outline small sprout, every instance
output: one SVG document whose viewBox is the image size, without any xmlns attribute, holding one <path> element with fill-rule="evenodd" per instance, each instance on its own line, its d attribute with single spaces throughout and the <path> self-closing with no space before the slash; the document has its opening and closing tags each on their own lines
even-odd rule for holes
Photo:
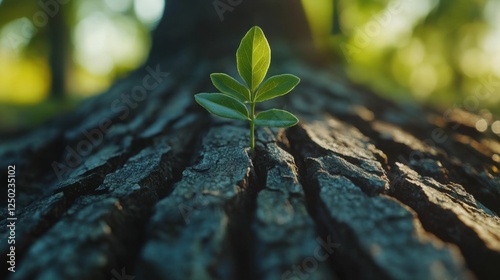
<svg viewBox="0 0 500 280">
<path fill-rule="evenodd" d="M 252 155 L 254 154 L 255 142 L 255 126 L 285 127 L 289 127 L 297 124 L 299 120 L 291 113 L 283 110 L 276 109 L 272 109 L 255 114 L 255 107 L 256 103 L 272 99 L 289 93 L 300 81 L 299 77 L 289 74 L 285 74 L 273 76 L 264 81 L 266 75 L 270 65 L 271 57 L 271 51 L 267 40 L 263 32 L 258 26 L 254 26 L 247 33 L 242 40 L 236 54 L 237 66 L 238 72 L 245 84 L 243 84 L 226 74 L 222 73 L 214 73 L 210 75 L 213 85 L 222 93 L 200 93 L 195 95 L 195 100 L 210 113 L 222 117 L 241 120 L 247 120 L 250 124 L 250 146 Z M 249 104 L 250 110 L 248 108 L 246 104 Z"/>
</svg>

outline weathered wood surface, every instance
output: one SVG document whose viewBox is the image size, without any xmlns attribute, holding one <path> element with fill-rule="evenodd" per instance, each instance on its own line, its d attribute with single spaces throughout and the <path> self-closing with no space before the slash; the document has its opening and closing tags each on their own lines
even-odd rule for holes
<svg viewBox="0 0 500 280">
<path fill-rule="evenodd" d="M 113 86 L 107 93 L 88 100 L 74 112 L 56 119 L 25 135 L 0 140 L 0 166 L 17 165 L 16 274 L 2 270 L 2 277 L 10 279 L 129 279 L 127 275 L 143 279 L 497 279 L 500 274 L 500 180 L 499 169 L 500 141 L 497 136 L 477 133 L 468 119 L 470 115 L 457 110 L 444 114 L 413 105 L 393 103 L 349 82 L 337 69 L 323 68 L 279 52 L 275 53 L 270 74 L 293 73 L 303 81 L 293 92 L 264 106 L 284 108 L 297 114 L 301 120 L 300 125 L 286 130 L 258 128 L 256 158 L 248 156 L 248 133 L 246 124 L 211 117 L 193 101 L 193 94 L 211 89 L 208 76 L 212 72 L 224 71 L 235 75 L 233 50 L 228 55 L 212 52 L 213 58 L 193 47 L 180 50 L 173 46 L 167 58 L 155 53 L 146 66 Z M 168 74 L 156 75 L 143 100 L 128 103 L 123 100 L 123 94 L 131 94 L 155 68 Z M 0 241 L 8 238 L 6 212 L 0 212 Z M 0 251 L 5 264 L 8 244 L 1 241 Z M 54 161 L 67 167 L 54 173 Z M 70 150 L 78 150 L 85 153 L 79 160 Z M 85 151 L 82 142 L 90 142 L 91 149 Z M 0 180 L 6 182 L 6 173 L 2 172 Z"/>
</svg>

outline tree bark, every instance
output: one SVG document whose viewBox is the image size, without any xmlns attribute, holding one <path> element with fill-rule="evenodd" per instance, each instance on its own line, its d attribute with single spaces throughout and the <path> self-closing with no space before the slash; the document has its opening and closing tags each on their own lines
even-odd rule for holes
<svg viewBox="0 0 500 280">
<path fill-rule="evenodd" d="M 152 53 L 144 67 L 114 85 L 107 93 L 87 100 L 74 112 L 56 119 L 21 137 L 1 139 L 0 166 L 16 165 L 16 274 L 3 269 L 2 276 L 11 279 L 130 279 L 213 279 L 494 279 L 500 274 L 500 179 L 498 174 L 500 143 L 497 136 L 477 132 L 470 120 L 477 117 L 455 109 L 445 114 L 410 104 L 395 104 L 349 82 L 338 68 L 318 65 L 309 45 L 307 26 L 299 1 L 243 1 L 225 14 L 222 22 L 211 1 L 167 1 L 165 15 L 154 34 Z M 213 90 L 209 82 L 209 73 L 222 71 L 236 76 L 235 53 L 240 38 L 254 24 L 260 25 L 268 37 L 274 55 L 269 75 L 293 73 L 303 80 L 293 92 L 260 108 L 285 108 L 300 116 L 300 124 L 287 130 L 263 128 L 257 130 L 256 157 L 248 157 L 248 124 L 212 117 L 194 102 L 193 94 Z M 0 250 L 5 264 L 11 248 L 7 245 L 9 214 L 3 210 Z M 7 181 L 7 172 L 1 172 L 1 182 Z"/>
</svg>

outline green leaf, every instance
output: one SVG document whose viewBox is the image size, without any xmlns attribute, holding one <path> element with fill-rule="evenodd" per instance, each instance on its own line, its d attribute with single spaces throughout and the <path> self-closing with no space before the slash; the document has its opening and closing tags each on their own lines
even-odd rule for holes
<svg viewBox="0 0 500 280">
<path fill-rule="evenodd" d="M 271 58 L 271 51 L 267 40 L 262 30 L 257 26 L 255 26 L 249 30 L 242 40 L 236 54 L 238 72 L 249 88 L 253 92 L 258 87 L 265 77 L 269 67 Z"/>
<path fill-rule="evenodd" d="M 260 112 L 256 117 L 255 121 L 255 125 L 259 126 L 282 127 L 289 127 L 297 124 L 299 120 L 292 114 L 286 111 L 277 109 L 272 109 L 266 111 Z"/>
<path fill-rule="evenodd" d="M 265 81 L 259 89 L 256 94 L 255 99 L 256 102 L 260 102 L 284 95 L 288 93 L 300 82 L 299 78 L 293 75 L 289 74 L 285 74 L 274 76 Z"/>
<path fill-rule="evenodd" d="M 243 120 L 249 120 L 249 114 L 246 106 L 240 101 L 234 98 L 224 94 L 220 93 L 200 93 L 195 95 L 195 100 L 208 111 L 213 114 L 219 116 L 227 118 Z"/>
<path fill-rule="evenodd" d="M 248 89 L 243 85 L 233 78 L 226 74 L 222 73 L 212 73 L 210 77 L 214 86 L 218 89 L 223 93 L 231 96 L 243 102 L 250 102 L 250 93 Z"/>
</svg>

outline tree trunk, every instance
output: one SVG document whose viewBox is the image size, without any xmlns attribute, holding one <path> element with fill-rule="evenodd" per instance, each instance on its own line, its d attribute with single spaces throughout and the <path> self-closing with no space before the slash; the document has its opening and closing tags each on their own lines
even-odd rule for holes
<svg viewBox="0 0 500 280">
<path fill-rule="evenodd" d="M 66 68 L 68 53 L 68 47 L 70 35 L 68 31 L 68 27 L 66 22 L 63 8 L 59 8 L 56 13 L 49 17 L 48 22 L 48 32 L 50 44 L 49 49 L 49 61 L 51 76 L 50 91 L 51 97 L 57 100 L 61 100 L 65 98 L 66 94 L 66 80 L 67 66 Z"/>
<path fill-rule="evenodd" d="M 2 169 L 15 164 L 16 206 L 14 213 L 2 211 L 1 250 L 4 264 L 9 260 L 9 218 L 15 218 L 15 274 L 5 269 L 2 276 L 14 279 L 208 279 L 496 279 L 500 272 L 500 178 L 498 174 L 500 147 L 498 136 L 477 133 L 471 120 L 478 117 L 456 110 L 444 114 L 409 104 L 395 104 L 349 82 L 337 68 L 318 65 L 309 47 L 307 26 L 299 1 L 227 1 L 233 6 L 220 17 L 211 1 L 167 1 L 165 15 L 155 33 L 151 55 L 144 67 L 117 83 L 105 94 L 89 99 L 74 112 L 52 121 L 24 136 L 2 140 L 0 159 Z M 212 117 L 194 102 L 193 94 L 213 90 L 208 76 L 214 71 L 236 75 L 235 52 L 241 37 L 254 24 L 260 25 L 268 37 L 274 55 L 269 74 L 293 73 L 303 80 L 291 94 L 274 100 L 265 106 L 286 109 L 299 115 L 300 124 L 287 130 L 258 128 L 255 159 L 248 156 L 248 124 Z M 7 172 L 1 172 L 1 182 L 8 180 Z"/>
</svg>

